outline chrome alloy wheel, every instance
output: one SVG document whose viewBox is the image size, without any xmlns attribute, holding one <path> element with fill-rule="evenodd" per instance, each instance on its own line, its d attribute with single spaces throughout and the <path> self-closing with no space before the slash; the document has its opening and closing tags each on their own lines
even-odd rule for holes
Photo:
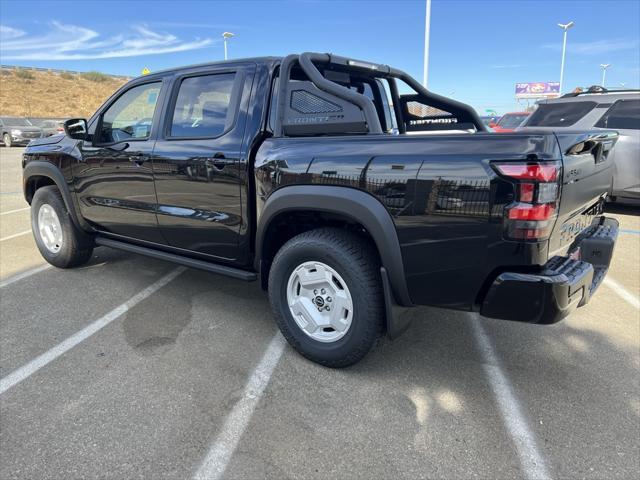
<svg viewBox="0 0 640 480">
<path fill-rule="evenodd" d="M 38 214 L 38 220 L 37 224 L 40 237 L 47 250 L 54 254 L 59 252 L 62 246 L 63 239 L 61 223 L 53 207 L 48 204 L 42 204 L 39 209 Z"/>
<path fill-rule="evenodd" d="M 291 313 L 295 321 L 302 331 L 314 340 L 327 343 L 334 342 L 343 337 L 348 331 L 351 325 L 353 317 L 353 304 L 352 297 L 346 283 L 334 269 L 323 263 L 315 261 L 308 261 L 296 267 L 290 275 L 287 287 L 287 302 Z"/>
</svg>

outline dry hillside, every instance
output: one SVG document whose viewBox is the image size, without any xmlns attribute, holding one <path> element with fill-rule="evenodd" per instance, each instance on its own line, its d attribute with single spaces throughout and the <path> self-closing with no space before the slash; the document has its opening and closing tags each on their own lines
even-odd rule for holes
<svg viewBox="0 0 640 480">
<path fill-rule="evenodd" d="M 111 77 L 93 72 L 82 74 L 57 73 L 27 70 L 12 70 L 2 69 L 0 73 L 0 115 L 61 118 L 70 117 L 83 117 L 87 118 L 118 88 L 125 83 L 124 79 Z"/>
</svg>

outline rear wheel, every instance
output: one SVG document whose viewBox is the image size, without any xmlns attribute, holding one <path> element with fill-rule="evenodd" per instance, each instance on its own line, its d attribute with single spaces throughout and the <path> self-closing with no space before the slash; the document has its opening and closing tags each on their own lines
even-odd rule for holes
<svg viewBox="0 0 640 480">
<path fill-rule="evenodd" d="M 47 262 L 59 268 L 69 268 L 84 264 L 90 259 L 93 249 L 93 239 L 75 226 L 70 217 L 58 188 L 54 186 L 40 187 L 35 193 L 31 205 L 31 218 L 32 230 L 38 249 Z"/>
<path fill-rule="evenodd" d="M 3 136 L 3 142 L 5 146 L 6 147 L 8 148 L 12 146 L 12 139 L 10 135 L 6 133 Z"/>
<path fill-rule="evenodd" d="M 292 238 L 277 253 L 270 271 L 269 280 L 269 296 L 276 315 L 278 326 L 289 343 L 304 356 L 313 361 L 329 367 L 346 367 L 359 361 L 369 352 L 382 332 L 384 316 L 384 308 L 378 256 L 370 243 L 354 234 L 333 228 L 326 228 L 309 231 Z"/>
</svg>

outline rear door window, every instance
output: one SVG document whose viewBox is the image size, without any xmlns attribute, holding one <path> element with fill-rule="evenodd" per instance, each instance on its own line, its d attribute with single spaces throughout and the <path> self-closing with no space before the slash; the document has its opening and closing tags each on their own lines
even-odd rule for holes
<svg viewBox="0 0 640 480">
<path fill-rule="evenodd" d="M 529 120 L 526 124 L 527 127 L 537 126 L 546 127 L 564 127 L 573 125 L 595 108 L 596 103 L 588 101 L 580 101 L 578 102 L 569 102 L 540 104 L 537 110 L 531 116 Z"/>
<path fill-rule="evenodd" d="M 232 118 L 229 111 L 236 73 L 220 74 L 206 75 L 186 78 L 182 80 L 176 101 L 171 124 L 170 136 L 184 138 L 213 138 L 221 135 L 229 128 Z"/>
<path fill-rule="evenodd" d="M 597 127 L 603 128 L 628 129 L 640 130 L 640 99 L 628 100 L 619 100 L 607 111 L 595 125 Z"/>
</svg>

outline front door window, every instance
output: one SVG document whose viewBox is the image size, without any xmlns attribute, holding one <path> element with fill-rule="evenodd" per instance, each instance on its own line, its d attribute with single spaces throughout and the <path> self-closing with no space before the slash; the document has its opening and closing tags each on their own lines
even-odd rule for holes
<svg viewBox="0 0 640 480">
<path fill-rule="evenodd" d="M 122 141 L 139 140 L 145 140 L 150 136 L 153 118 L 161 86 L 160 82 L 135 86 L 123 94 L 103 113 L 97 144 L 108 144 Z"/>
</svg>

